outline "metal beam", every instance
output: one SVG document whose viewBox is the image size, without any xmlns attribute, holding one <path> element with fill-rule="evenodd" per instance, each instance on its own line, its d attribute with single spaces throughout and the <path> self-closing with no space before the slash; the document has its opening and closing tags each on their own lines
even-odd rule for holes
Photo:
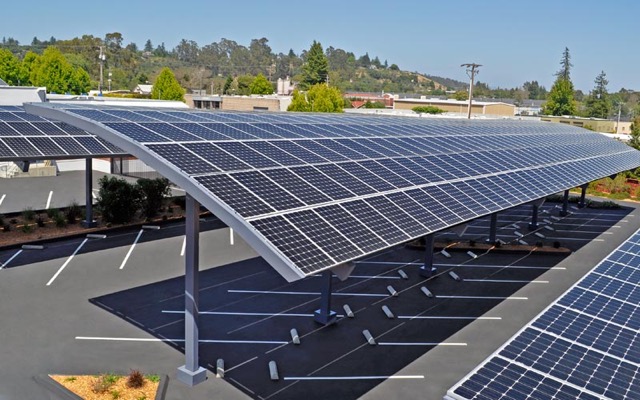
<svg viewBox="0 0 640 400">
<path fill-rule="evenodd" d="M 433 265 L 433 258 L 434 238 L 434 234 L 430 234 L 423 237 L 425 246 L 424 261 L 424 265 L 420 269 L 420 276 L 430 278 L 437 270 Z"/>
<path fill-rule="evenodd" d="M 334 323 L 337 318 L 337 313 L 331 310 L 332 285 L 333 273 L 331 270 L 325 270 L 322 274 L 322 284 L 321 293 L 320 308 L 314 312 L 314 320 L 323 325 L 328 325 Z"/>
<path fill-rule="evenodd" d="M 85 203 L 85 219 L 82 223 L 85 228 L 92 228 L 97 226 L 97 222 L 93 219 L 92 204 L 93 200 L 92 193 L 92 158 L 90 157 L 85 159 Z"/>
<path fill-rule="evenodd" d="M 488 242 L 493 243 L 495 243 L 497 239 L 497 216 L 498 212 L 491 214 L 490 218 L 490 222 L 489 235 Z"/>
<path fill-rule="evenodd" d="M 563 196 L 563 201 L 562 208 L 560 212 L 560 216 L 564 217 L 568 215 L 568 204 L 569 194 L 569 190 L 565 190 Z"/>
<path fill-rule="evenodd" d="M 585 200 L 586 196 L 586 192 L 588 185 L 589 184 L 583 184 L 581 187 L 581 193 L 580 200 L 578 204 L 578 208 L 585 208 L 586 206 L 586 202 Z"/>
<path fill-rule="evenodd" d="M 536 204 L 532 204 L 532 210 L 531 221 L 529 225 L 528 226 L 529 230 L 534 230 L 538 229 L 539 225 L 538 224 L 538 216 L 539 206 Z"/>
<path fill-rule="evenodd" d="M 198 324 L 199 314 L 199 213 L 200 204 L 188 194 L 186 196 L 186 222 L 185 270 L 185 365 L 178 368 L 177 375 L 178 380 L 190 386 L 194 386 L 206 380 L 206 369 L 199 366 L 198 343 L 199 345 L 199 328 Z"/>
</svg>

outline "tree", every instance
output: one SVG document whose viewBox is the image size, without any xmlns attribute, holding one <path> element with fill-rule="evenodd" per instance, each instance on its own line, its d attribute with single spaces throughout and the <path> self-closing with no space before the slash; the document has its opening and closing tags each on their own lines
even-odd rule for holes
<svg viewBox="0 0 640 400">
<path fill-rule="evenodd" d="M 165 196 L 166 197 L 171 193 L 169 179 L 164 178 L 148 179 L 142 178 L 137 181 L 137 186 L 140 192 L 142 213 L 148 218 L 154 217 L 162 207 Z"/>
<path fill-rule="evenodd" d="M 185 90 L 181 87 L 172 71 L 168 67 L 164 67 L 161 71 L 154 83 L 151 95 L 151 99 L 175 100 L 184 101 Z"/>
<path fill-rule="evenodd" d="M 20 77 L 20 64 L 18 60 L 10 50 L 0 48 L 0 79 L 4 80 L 7 84 L 12 85 L 18 85 Z"/>
<path fill-rule="evenodd" d="M 292 102 L 288 108 L 288 111 L 309 112 L 326 112 L 339 113 L 343 112 L 344 106 L 344 100 L 339 90 L 334 87 L 329 87 L 325 84 L 321 83 L 312 86 L 306 94 L 296 91 L 295 90 Z"/>
<path fill-rule="evenodd" d="M 322 45 L 318 42 L 314 41 L 306 56 L 306 61 L 303 67 L 303 75 L 300 85 L 302 89 L 308 89 L 315 85 L 326 81 L 328 74 L 328 60 L 323 50 Z"/>
<path fill-rule="evenodd" d="M 628 140 L 627 144 L 634 148 L 638 150 L 640 150 L 640 115 L 635 117 L 631 125 L 631 130 L 630 134 L 631 138 Z"/>
<path fill-rule="evenodd" d="M 260 73 L 255 78 L 251 84 L 250 87 L 251 94 L 266 95 L 273 94 L 273 88 L 272 84 L 268 81 L 264 75 Z"/>
<path fill-rule="evenodd" d="M 234 80 L 233 80 L 232 76 L 228 76 L 224 84 L 222 93 L 225 94 L 230 94 L 230 91 L 232 87 L 233 83 Z"/>
<path fill-rule="evenodd" d="M 50 93 L 68 93 L 75 85 L 75 72 L 72 66 L 63 55 L 57 47 L 48 47 L 33 65 L 30 78 L 33 85 L 46 87 Z"/>
<path fill-rule="evenodd" d="M 426 106 L 417 106 L 412 108 L 412 112 L 413 111 L 419 114 L 425 113 L 428 114 L 440 114 L 445 112 L 446 111 L 435 106 L 428 105 Z"/>
<path fill-rule="evenodd" d="M 459 90 L 454 93 L 453 96 L 455 100 L 462 101 L 467 100 L 469 96 L 467 92 L 463 90 Z"/>
<path fill-rule="evenodd" d="M 571 57 L 570 56 L 568 47 L 565 47 L 562 58 L 560 63 L 561 69 L 556 73 L 557 79 L 564 79 L 570 81 L 570 69 L 574 66 L 570 62 Z"/>
<path fill-rule="evenodd" d="M 114 33 L 106 33 L 104 41 L 107 46 L 113 50 L 119 49 L 122 47 L 123 37 L 121 33 L 117 32 L 112 32 Z"/>
<path fill-rule="evenodd" d="M 99 181 L 100 187 L 97 202 L 99 208 L 105 221 L 113 223 L 126 223 L 132 220 L 140 205 L 141 199 L 141 195 L 140 190 L 137 185 L 132 184 L 123 179 L 114 177 L 104 176 Z"/>
<path fill-rule="evenodd" d="M 254 77 L 250 75 L 244 75 L 237 77 L 237 89 L 235 93 L 242 96 L 249 95 L 251 94 L 251 90 L 250 87 L 254 80 Z"/>
<path fill-rule="evenodd" d="M 577 111 L 573 95 L 573 84 L 568 80 L 562 78 L 558 78 L 552 87 L 547 100 L 542 109 L 542 114 L 559 116 L 564 115 L 575 115 Z"/>
<path fill-rule="evenodd" d="M 608 80 L 606 79 L 606 75 L 603 70 L 595 79 L 595 86 L 586 101 L 586 117 L 607 119 L 611 111 L 612 106 L 607 89 Z"/>
<path fill-rule="evenodd" d="M 395 71 L 399 71 L 399 66 L 396 64 L 390 64 L 392 65 L 388 68 L 391 70 Z"/>
<path fill-rule="evenodd" d="M 25 86 L 32 85 L 31 76 L 35 65 L 37 65 L 38 60 L 39 56 L 35 53 L 29 50 L 25 55 L 20 65 L 20 71 L 19 78 L 20 84 Z"/>
<path fill-rule="evenodd" d="M 149 52 L 149 53 L 153 52 L 153 47 L 152 43 L 150 39 L 148 39 L 145 44 L 144 48 L 144 52 Z"/>
<path fill-rule="evenodd" d="M 530 82 L 528 81 L 523 84 L 523 89 L 528 92 L 528 98 L 530 99 L 541 100 L 545 99 L 547 95 L 547 91 L 544 86 L 540 86 L 537 81 L 532 81 Z"/>
</svg>

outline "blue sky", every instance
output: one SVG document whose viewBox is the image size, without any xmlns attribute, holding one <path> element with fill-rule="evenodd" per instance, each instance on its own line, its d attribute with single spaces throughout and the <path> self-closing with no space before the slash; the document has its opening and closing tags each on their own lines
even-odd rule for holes
<svg viewBox="0 0 640 400">
<path fill-rule="evenodd" d="M 494 87 L 514 87 L 535 79 L 548 88 L 552 85 L 565 46 L 570 49 L 573 65 L 572 78 L 576 87 L 586 92 L 592 89 L 594 77 L 602 70 L 606 71 L 610 92 L 623 88 L 640 90 L 640 53 L 638 49 L 640 2 L 633 0 L 594 1 L 556 0 L 515 1 L 511 0 L 458 1 L 404 0 L 389 1 L 331 0 L 309 2 L 301 0 L 256 1 L 252 0 L 220 1 L 113 0 L 87 1 L 68 0 L 64 1 L 33 0 L 27 3 L 7 1 L 2 7 L 3 21 L 0 27 L 0 35 L 17 39 L 22 43 L 30 43 L 33 37 L 66 39 L 87 34 L 102 37 L 109 32 L 121 32 L 125 43 L 134 42 L 141 47 L 150 38 L 154 45 L 163 42 L 170 50 L 183 38 L 196 41 L 200 46 L 226 38 L 248 46 L 251 39 L 266 37 L 274 52 L 287 52 L 291 48 L 297 53 L 310 47 L 313 40 L 320 41 L 324 47 L 331 46 L 354 52 L 358 57 L 366 52 L 405 69 L 467 81 L 467 77 L 459 64 L 473 62 L 483 64 L 478 79 Z"/>
</svg>

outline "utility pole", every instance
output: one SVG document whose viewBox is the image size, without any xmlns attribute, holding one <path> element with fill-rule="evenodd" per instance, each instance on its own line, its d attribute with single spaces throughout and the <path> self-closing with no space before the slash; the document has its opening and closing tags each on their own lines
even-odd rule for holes
<svg viewBox="0 0 640 400">
<path fill-rule="evenodd" d="M 622 102 L 618 102 L 618 110 L 617 119 L 616 130 L 616 134 L 619 134 L 619 127 L 621 115 L 621 110 Z"/>
<path fill-rule="evenodd" d="M 103 83 L 103 65 L 106 58 L 104 51 L 104 46 L 100 46 L 100 52 L 99 57 L 100 67 L 99 88 L 99 93 L 100 97 L 102 95 Z"/>
<path fill-rule="evenodd" d="M 469 98 L 468 111 L 468 119 L 471 119 L 472 100 L 474 81 L 475 74 L 479 71 L 476 70 L 483 65 L 472 63 L 467 63 L 465 64 L 461 64 L 461 67 L 465 67 L 467 73 L 470 78 Z"/>
</svg>

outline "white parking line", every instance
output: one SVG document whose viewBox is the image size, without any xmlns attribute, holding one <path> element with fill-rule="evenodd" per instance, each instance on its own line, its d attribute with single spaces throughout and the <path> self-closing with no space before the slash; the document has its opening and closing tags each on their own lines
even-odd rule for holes
<svg viewBox="0 0 640 400">
<path fill-rule="evenodd" d="M 93 189 L 91 192 L 92 197 L 94 200 L 97 199 L 97 196 L 95 192 L 100 190 L 96 189 Z"/>
<path fill-rule="evenodd" d="M 228 290 L 227 293 L 234 293 L 257 294 L 264 294 L 287 295 L 309 295 L 318 296 L 322 294 L 319 292 L 298 292 L 276 291 L 269 291 L 247 290 Z M 378 294 L 356 293 L 344 293 L 334 292 L 331 296 L 349 296 L 372 297 L 390 297 L 390 294 Z"/>
<path fill-rule="evenodd" d="M 216 315 L 239 316 L 262 316 L 285 317 L 313 317 L 315 314 L 289 313 L 270 313 L 248 312 L 227 312 L 205 311 L 201 311 L 198 315 Z M 184 314 L 184 311 L 162 310 L 161 313 L 172 314 Z M 337 317 L 344 317 L 344 315 L 337 315 Z"/>
<path fill-rule="evenodd" d="M 184 339 L 171 339 L 149 338 L 137 338 L 115 337 L 96 337 L 76 336 L 75 339 L 78 340 L 110 341 L 118 341 L 141 342 L 184 342 Z M 200 339 L 199 343 L 233 344 L 281 344 L 287 344 L 287 341 L 262 341 L 240 340 L 212 340 Z"/>
<path fill-rule="evenodd" d="M 144 231 L 144 229 L 141 229 L 138 234 L 134 241 L 134 242 L 126 255 L 122 263 L 119 268 L 120 269 L 122 270 L 124 267 L 129 258 L 133 251 L 137 243 L 141 236 Z"/>
<path fill-rule="evenodd" d="M 185 255 L 186 243 L 186 235 L 183 239 L 183 240 L 180 256 L 184 256 Z"/>
<path fill-rule="evenodd" d="M 58 276 L 66 267 L 79 251 L 89 239 L 85 238 L 72 254 L 59 269 L 49 281 L 46 285 L 46 286 L 50 286 Z"/>
<path fill-rule="evenodd" d="M 403 279 L 399 276 L 389 276 L 379 275 L 375 276 L 355 275 L 350 275 L 349 278 L 358 279 L 373 279 L 394 280 L 400 280 Z M 310 277 L 315 278 L 320 278 L 323 276 L 319 275 L 313 275 Z M 332 275 L 333 279 L 338 277 L 336 275 Z"/>
<path fill-rule="evenodd" d="M 453 296 L 439 295 L 434 296 L 437 298 L 454 299 L 473 299 L 496 300 L 528 300 L 528 298 L 526 297 L 519 297 L 511 296 L 507 297 L 493 296 Z"/>
<path fill-rule="evenodd" d="M 502 320 L 502 317 L 485 317 L 463 316 L 423 316 L 417 315 L 419 316 L 398 316 L 397 319 L 421 319 L 442 320 Z M 438 297 L 440 296 L 435 296 Z"/>
<path fill-rule="evenodd" d="M 440 263 L 438 264 L 434 264 L 434 266 L 439 267 L 453 267 L 476 268 L 496 268 L 519 269 L 533 269 L 556 270 L 567 270 L 563 267 L 549 267 L 529 266 L 507 265 L 497 265 L 475 264 L 454 264 Z M 412 263 L 390 262 L 361 261 L 360 261 L 355 264 L 363 264 L 386 265 L 418 265 L 422 267 L 423 263 Z"/>
<path fill-rule="evenodd" d="M 234 245 L 234 232 L 232 228 L 229 228 L 229 237 L 230 245 Z"/>
<path fill-rule="evenodd" d="M 450 342 L 446 343 L 432 342 L 422 342 L 424 343 L 416 342 L 378 342 L 378 345 L 383 346 L 467 346 L 467 343 L 461 342 Z"/>
<path fill-rule="evenodd" d="M 464 279 L 464 282 L 478 282 L 499 283 L 542 283 L 546 284 L 550 282 L 549 281 L 541 280 L 534 280 L 530 281 L 526 280 L 512 280 L 490 279 Z"/>
<path fill-rule="evenodd" d="M 303 377 L 298 377 L 294 376 L 290 377 L 284 377 L 283 380 L 296 381 L 304 381 L 327 380 L 376 380 L 399 379 L 424 379 L 424 375 L 395 375 L 391 376 L 332 376 L 321 376 L 315 377 L 311 376 Z"/>
<path fill-rule="evenodd" d="M 5 262 L 0 266 L 0 269 L 2 269 L 4 268 L 15 258 L 24 250 L 21 249 L 19 250 Z"/>
<path fill-rule="evenodd" d="M 50 191 L 48 197 L 46 204 L 45 209 L 49 209 L 52 197 L 53 191 Z"/>
<path fill-rule="evenodd" d="M 1 206 L 3 202 L 6 197 L 6 194 L 3 194 L 0 198 L 0 206 Z"/>
</svg>

